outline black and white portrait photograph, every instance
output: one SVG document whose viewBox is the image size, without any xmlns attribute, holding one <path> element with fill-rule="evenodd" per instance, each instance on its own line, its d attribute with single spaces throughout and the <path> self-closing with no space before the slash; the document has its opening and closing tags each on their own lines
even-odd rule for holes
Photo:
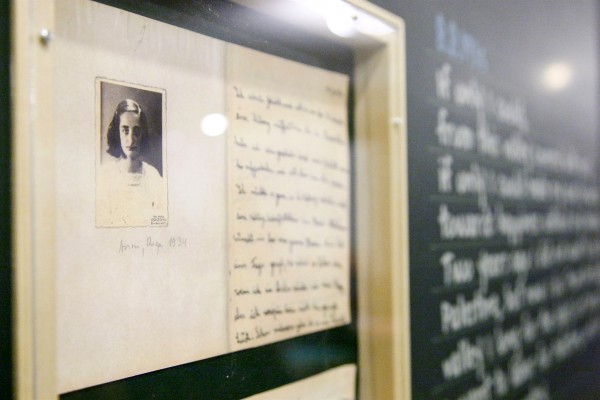
<svg viewBox="0 0 600 400">
<path fill-rule="evenodd" d="M 96 226 L 104 227 L 166 226 L 168 220 L 167 205 L 167 184 L 165 154 L 166 140 L 165 123 L 166 95 L 164 90 L 146 87 L 98 78 L 96 83 L 98 155 L 97 160 L 96 205 Z"/>
</svg>

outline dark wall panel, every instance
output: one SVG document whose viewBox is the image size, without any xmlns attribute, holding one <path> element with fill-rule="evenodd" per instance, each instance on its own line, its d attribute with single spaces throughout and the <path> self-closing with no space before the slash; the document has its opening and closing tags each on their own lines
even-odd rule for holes
<svg viewBox="0 0 600 400">
<path fill-rule="evenodd" d="M 544 399 L 598 398 L 598 335 L 600 331 L 600 222 L 597 171 L 597 6 L 593 1 L 409 1 L 375 0 L 379 4 L 404 18 L 406 23 L 408 99 L 411 316 L 413 392 L 415 399 L 448 399 L 511 398 Z"/>
</svg>

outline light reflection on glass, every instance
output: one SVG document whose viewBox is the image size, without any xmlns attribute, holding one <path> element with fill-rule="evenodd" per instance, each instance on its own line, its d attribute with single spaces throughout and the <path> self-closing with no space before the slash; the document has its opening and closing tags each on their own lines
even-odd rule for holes
<svg viewBox="0 0 600 400">
<path fill-rule="evenodd" d="M 572 68 L 568 63 L 564 62 L 555 62 L 548 65 L 544 70 L 542 75 L 542 79 L 545 87 L 553 91 L 557 91 L 561 90 L 565 88 L 571 83 L 573 76 L 573 72 Z"/>
<path fill-rule="evenodd" d="M 224 133 L 227 129 L 228 125 L 228 121 L 226 117 L 222 114 L 218 113 L 213 113 L 205 116 L 202 120 L 201 125 L 201 129 L 204 134 L 208 136 L 218 136 Z"/>
<path fill-rule="evenodd" d="M 382 21 L 342 0 L 293 0 L 297 3 L 316 14 L 321 15 L 326 21 L 327 26 L 331 32 L 340 37 L 352 37 L 359 33 L 374 36 L 385 35 L 394 32 L 393 28 Z"/>
</svg>

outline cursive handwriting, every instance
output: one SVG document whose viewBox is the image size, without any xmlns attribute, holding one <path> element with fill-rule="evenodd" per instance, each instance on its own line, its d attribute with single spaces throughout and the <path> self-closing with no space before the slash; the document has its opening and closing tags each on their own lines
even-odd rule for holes
<svg viewBox="0 0 600 400">
<path fill-rule="evenodd" d="M 142 256 L 151 255 L 159 256 L 166 251 L 171 251 L 188 247 L 188 240 L 186 237 L 178 236 L 165 237 L 153 236 L 147 236 L 143 238 L 131 240 L 120 239 L 117 249 L 117 253 L 122 254 L 130 254 Z"/>
<path fill-rule="evenodd" d="M 231 128 L 228 151 L 229 204 L 230 298 L 230 341 L 235 350 L 258 345 L 349 322 L 349 230 L 350 172 L 346 108 L 346 80 L 337 75 L 330 75 L 320 83 L 321 90 L 308 89 L 311 84 L 290 84 L 288 75 L 283 70 L 272 69 L 268 84 L 253 81 L 263 74 L 251 75 L 246 67 L 230 77 L 229 102 Z M 286 80 L 279 91 L 257 89 L 274 87 L 278 79 Z"/>
</svg>

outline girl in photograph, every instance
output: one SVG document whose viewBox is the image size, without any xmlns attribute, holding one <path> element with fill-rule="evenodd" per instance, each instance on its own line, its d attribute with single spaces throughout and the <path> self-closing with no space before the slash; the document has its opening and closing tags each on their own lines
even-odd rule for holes
<svg viewBox="0 0 600 400">
<path fill-rule="evenodd" d="M 163 208 L 165 201 L 162 194 L 162 177 L 155 167 L 144 161 L 144 155 L 148 150 L 148 124 L 146 116 L 139 103 L 131 99 L 125 99 L 118 104 L 107 130 L 108 152 L 112 157 L 101 165 L 100 184 L 106 190 L 102 199 L 107 203 L 103 205 L 105 222 L 110 226 L 134 226 L 151 225 Z"/>
</svg>

